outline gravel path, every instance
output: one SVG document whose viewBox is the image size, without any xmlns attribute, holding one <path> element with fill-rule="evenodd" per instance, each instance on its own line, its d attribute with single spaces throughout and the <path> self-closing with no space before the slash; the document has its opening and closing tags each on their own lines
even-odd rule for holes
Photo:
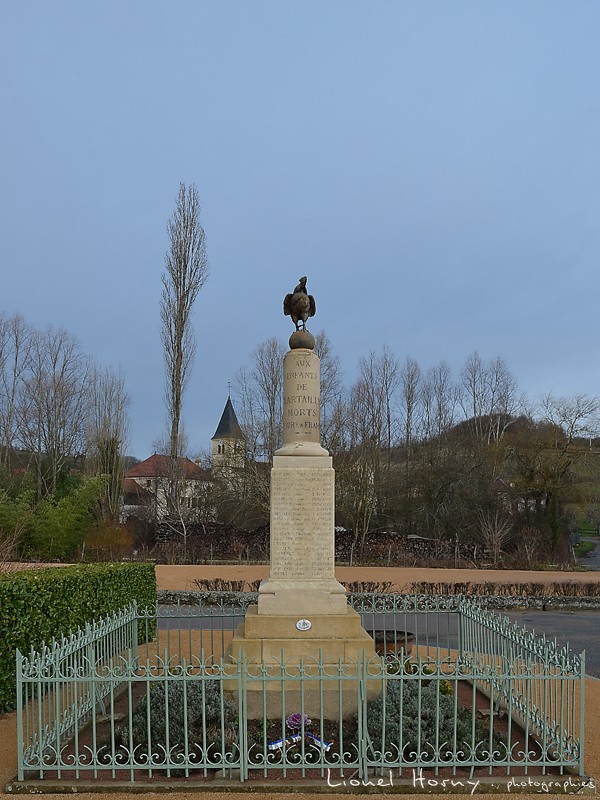
<svg viewBox="0 0 600 800">
<path fill-rule="evenodd" d="M 425 581 L 436 583 L 458 583 L 467 582 L 486 583 L 490 582 L 511 583 L 550 584 L 557 582 L 594 582 L 600 584 L 600 573 L 592 572 L 541 571 L 433 569 L 386 567 L 336 567 L 336 576 L 339 580 L 347 583 L 356 581 L 369 582 L 391 582 L 397 591 L 407 590 L 410 585 L 416 582 Z M 190 566 L 156 565 L 156 572 L 159 589 L 186 590 L 193 590 L 197 588 L 194 581 L 200 578 L 204 579 L 243 580 L 251 582 L 268 577 L 269 565 L 206 565 Z"/>
</svg>

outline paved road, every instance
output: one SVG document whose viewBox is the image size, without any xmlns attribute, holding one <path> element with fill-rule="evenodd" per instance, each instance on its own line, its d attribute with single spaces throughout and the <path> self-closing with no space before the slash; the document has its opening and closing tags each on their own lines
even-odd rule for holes
<svg viewBox="0 0 600 800">
<path fill-rule="evenodd" d="M 551 612 L 533 611 L 523 611 L 507 612 L 507 616 L 512 620 L 540 634 L 545 633 L 547 637 L 556 638 L 560 645 L 570 644 L 572 650 L 576 653 L 586 650 L 586 673 L 600 679 L 600 609 L 592 611 L 555 611 Z M 184 618 L 179 624 L 186 629 L 211 628 L 215 630 L 223 628 L 232 630 L 241 620 L 241 610 L 237 608 L 236 615 L 224 620 L 217 616 L 201 619 L 197 617 Z M 432 634 L 435 629 L 435 615 L 418 615 L 412 615 L 408 627 L 416 627 L 420 639 L 427 624 Z M 374 615 L 368 614 L 364 624 L 367 629 L 390 629 L 394 626 L 391 615 Z M 448 636 L 451 648 L 457 645 L 456 630 L 456 617 L 451 615 L 448 623 L 445 617 L 442 623 L 442 638 Z M 164 617 L 159 619 L 159 628 L 178 627 L 177 621 Z M 176 608 L 163 606 L 162 614 L 176 613 Z"/>
<path fill-rule="evenodd" d="M 577 560 L 579 564 L 592 571 L 600 571 L 600 537 L 596 536 L 594 537 L 585 537 L 584 541 L 593 541 L 596 545 L 594 549 L 583 555 L 578 557 Z"/>
<path fill-rule="evenodd" d="M 544 633 L 548 636 L 555 637 L 560 645 L 569 644 L 574 652 L 578 653 L 585 650 L 586 654 L 586 673 L 600 679 L 600 611 L 593 611 L 556 611 L 550 612 L 534 611 L 512 612 L 507 614 L 511 619 L 538 633 Z"/>
</svg>

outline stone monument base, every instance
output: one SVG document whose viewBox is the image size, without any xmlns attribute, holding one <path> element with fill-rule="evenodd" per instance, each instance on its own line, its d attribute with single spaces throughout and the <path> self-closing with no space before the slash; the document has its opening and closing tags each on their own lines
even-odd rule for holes
<svg viewBox="0 0 600 800">
<path fill-rule="evenodd" d="M 260 616 L 266 616 L 270 619 L 285 619 L 288 615 L 294 619 L 294 623 L 302 616 L 322 616 L 325 609 L 328 616 L 338 615 L 342 620 L 346 620 L 349 609 L 346 596 L 346 589 L 335 578 L 313 579 L 303 579 L 300 586 L 298 581 L 272 578 L 262 581 L 259 587 L 259 601 L 256 613 Z"/>
<path fill-rule="evenodd" d="M 246 683 L 248 716 L 252 719 L 262 719 L 265 713 L 272 718 L 300 711 L 302 698 L 304 703 L 304 712 L 310 716 L 338 719 L 341 710 L 343 718 L 356 715 L 358 706 L 358 682 L 352 679 L 361 664 L 375 658 L 371 668 L 373 679 L 367 681 L 367 697 L 376 697 L 382 689 L 381 679 L 377 674 L 379 660 L 376 654 L 373 640 L 363 628 L 359 614 L 347 605 L 345 614 L 311 614 L 309 630 L 298 630 L 299 614 L 271 615 L 258 614 L 258 606 L 249 606 L 244 622 L 237 627 L 227 654 L 237 660 L 244 654 L 250 676 Z M 340 664 L 342 672 L 348 679 L 337 680 Z M 251 680 L 264 674 L 272 680 Z M 299 680 L 300 670 L 305 677 L 302 688 Z M 280 667 L 284 658 L 285 670 Z M 324 664 L 324 669 L 320 671 L 319 664 Z"/>
</svg>

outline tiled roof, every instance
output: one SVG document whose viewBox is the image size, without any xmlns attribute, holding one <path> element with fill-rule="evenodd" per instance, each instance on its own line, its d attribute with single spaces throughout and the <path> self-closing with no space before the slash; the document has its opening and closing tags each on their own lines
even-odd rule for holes
<svg viewBox="0 0 600 800">
<path fill-rule="evenodd" d="M 142 499 L 147 499 L 152 498 L 152 493 L 140 485 L 132 478 L 125 478 L 123 482 L 123 492 L 125 496 L 134 497 Z"/>
<path fill-rule="evenodd" d="M 239 425 L 230 397 L 229 397 L 225 406 L 222 416 L 212 439 L 223 438 L 229 438 L 245 440 L 244 436 Z"/>
<path fill-rule="evenodd" d="M 169 475 L 169 456 L 155 453 L 145 460 L 133 466 L 125 475 L 125 479 L 132 478 L 167 478 Z M 188 480 L 209 480 L 210 478 L 208 471 L 204 470 L 188 458 L 179 458 L 182 477 Z"/>
</svg>

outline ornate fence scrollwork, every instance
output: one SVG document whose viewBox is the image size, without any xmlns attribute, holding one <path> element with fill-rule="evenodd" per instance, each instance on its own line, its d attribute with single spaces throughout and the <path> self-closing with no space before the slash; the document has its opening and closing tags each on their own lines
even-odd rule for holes
<svg viewBox="0 0 600 800">
<path fill-rule="evenodd" d="M 254 773 L 262 776 L 355 773 L 361 779 L 391 770 L 400 775 L 409 770 L 482 770 L 490 774 L 500 767 L 505 775 L 526 770 L 583 772 L 583 694 L 585 657 L 526 630 L 464 598 L 384 594 L 352 595 L 348 598 L 381 648 L 376 659 L 354 662 L 281 657 L 268 665 L 227 656 L 227 643 L 255 595 L 229 595 L 219 604 L 138 609 L 135 604 L 26 655 L 17 652 L 19 780 L 29 777 L 129 779 L 202 777 L 216 772 L 246 780 Z M 324 704 L 309 716 L 304 698 L 322 696 L 335 683 L 342 698 L 354 697 L 355 716 L 325 714 Z M 247 712 L 250 694 L 268 709 L 275 693 L 281 692 L 280 715 L 257 717 Z M 297 707 L 285 705 L 291 695 Z"/>
</svg>

